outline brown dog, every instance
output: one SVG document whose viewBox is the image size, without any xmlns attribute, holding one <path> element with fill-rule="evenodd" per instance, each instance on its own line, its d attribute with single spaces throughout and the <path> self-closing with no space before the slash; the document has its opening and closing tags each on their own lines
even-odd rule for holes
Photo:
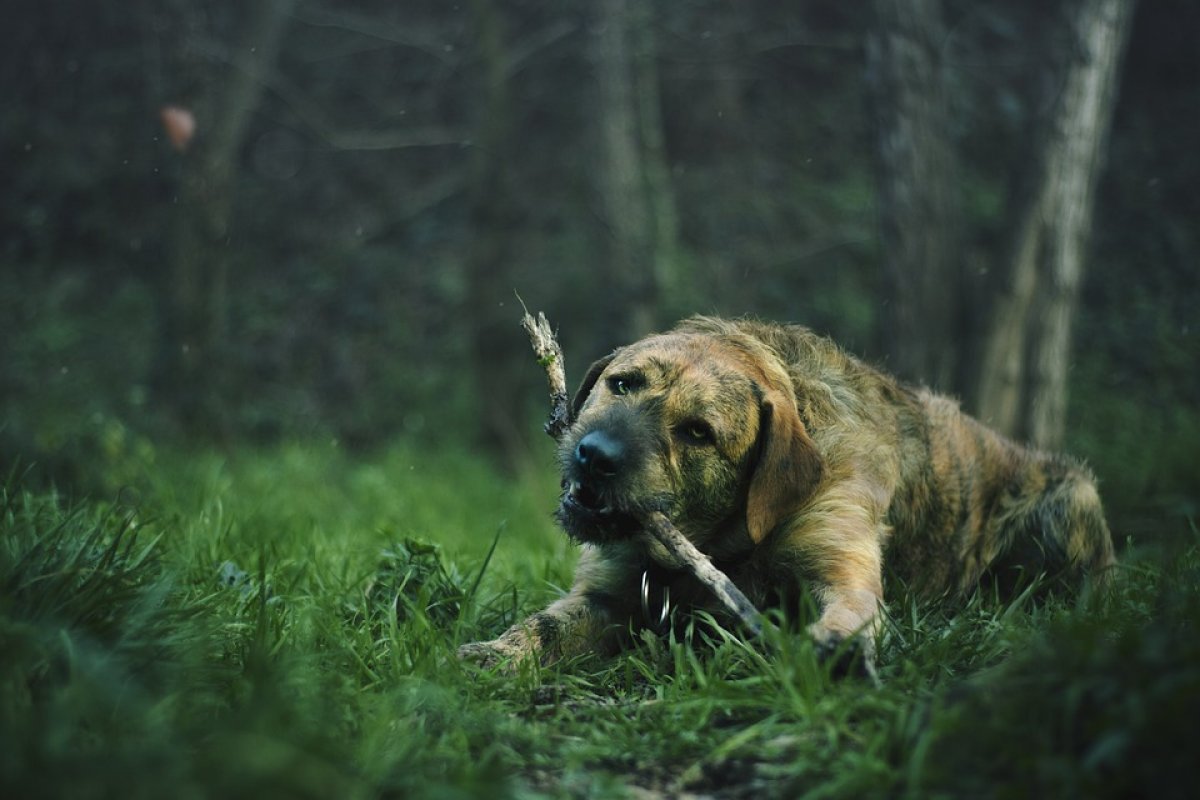
<svg viewBox="0 0 1200 800">
<path fill-rule="evenodd" d="M 643 623 L 647 574 L 658 596 L 666 586 L 676 606 L 706 603 L 705 592 L 689 574 L 677 570 L 665 550 L 640 533 L 637 518 L 661 510 L 758 605 L 812 593 L 821 614 L 808 630 L 825 649 L 857 633 L 869 656 L 882 600 L 884 563 L 911 590 L 927 596 L 966 594 L 988 575 L 1003 581 L 1016 566 L 1077 581 L 1101 574 L 1114 563 L 1112 544 L 1093 479 L 1084 466 L 1068 458 L 1024 449 L 963 414 L 952 400 L 906 386 L 845 354 L 832 342 L 801 327 L 694 317 L 668 333 L 649 337 L 592 364 L 573 402 L 576 420 L 560 447 L 564 491 L 557 516 L 567 533 L 585 544 L 571 592 L 495 640 L 463 646 L 459 656 L 490 662 L 538 654 L 543 663 L 590 651 L 611 652 L 624 632 Z"/>
</svg>

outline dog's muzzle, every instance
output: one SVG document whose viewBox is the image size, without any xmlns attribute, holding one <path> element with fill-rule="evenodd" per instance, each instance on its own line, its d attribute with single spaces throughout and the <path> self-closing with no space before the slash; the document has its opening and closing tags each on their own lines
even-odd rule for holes
<svg viewBox="0 0 1200 800">
<path fill-rule="evenodd" d="M 597 428 L 586 432 L 564 456 L 563 494 L 558 516 L 561 523 L 570 535 L 584 541 L 602 542 L 627 537 L 639 528 L 629 502 L 629 476 L 635 457 L 634 449 L 619 431 Z"/>
<path fill-rule="evenodd" d="M 628 449 L 618 438 L 603 431 L 593 430 L 581 438 L 574 451 L 573 477 L 568 480 L 567 491 L 567 500 L 585 510 L 599 514 L 611 513 L 614 509 L 610 498 L 605 496 L 612 491 L 612 485 L 625 466 Z"/>
</svg>

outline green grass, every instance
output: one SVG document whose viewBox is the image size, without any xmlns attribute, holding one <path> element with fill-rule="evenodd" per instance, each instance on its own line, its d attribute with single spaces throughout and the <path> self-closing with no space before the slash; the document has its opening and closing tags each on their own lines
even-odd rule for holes
<svg viewBox="0 0 1200 800">
<path fill-rule="evenodd" d="M 131 797 L 607 797 L 694 794 L 728 797 L 1184 796 L 1198 777 L 1189 733 L 1200 712 L 1200 549 L 1195 531 L 1177 530 L 1169 561 L 1128 553 L 1112 597 L 1006 604 L 980 596 L 956 611 L 894 599 L 880 666 L 881 684 L 829 677 L 802 635 L 776 631 L 754 646 L 710 626 L 697 626 L 675 640 L 646 639 L 619 657 L 497 675 L 457 663 L 453 650 L 463 642 L 493 635 L 568 585 L 575 553 L 550 521 L 556 480 L 550 473 L 503 479 L 463 453 L 424 453 L 400 446 L 371 459 L 352 459 L 333 446 L 308 445 L 232 455 L 162 453 L 139 481 L 139 496 L 74 505 L 51 493 L 26 491 L 10 478 L 0 503 L 0 796 Z"/>
</svg>

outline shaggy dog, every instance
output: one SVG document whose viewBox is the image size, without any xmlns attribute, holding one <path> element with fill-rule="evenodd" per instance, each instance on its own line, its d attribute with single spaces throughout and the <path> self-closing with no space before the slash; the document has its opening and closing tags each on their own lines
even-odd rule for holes
<svg viewBox="0 0 1200 800">
<path fill-rule="evenodd" d="M 536 656 L 544 663 L 590 651 L 612 652 L 625 632 L 644 623 L 647 594 L 669 592 L 675 607 L 713 605 L 700 585 L 639 529 L 638 518 L 661 511 L 759 606 L 812 596 L 820 612 L 808 631 L 825 651 L 854 635 L 869 658 L 879 617 L 885 571 L 924 596 L 962 596 L 986 578 L 1009 583 L 1018 569 L 1077 583 L 1114 565 L 1113 548 L 1094 481 L 1087 469 L 1074 459 L 1023 448 L 964 414 L 953 400 L 903 384 L 841 351 L 835 344 L 803 327 L 694 317 L 670 331 L 623 347 L 591 366 L 573 402 L 575 422 L 560 443 L 563 492 L 557 516 L 564 530 L 584 545 L 573 587 L 567 595 L 492 641 L 461 647 L 461 657 L 492 663 Z"/>
</svg>

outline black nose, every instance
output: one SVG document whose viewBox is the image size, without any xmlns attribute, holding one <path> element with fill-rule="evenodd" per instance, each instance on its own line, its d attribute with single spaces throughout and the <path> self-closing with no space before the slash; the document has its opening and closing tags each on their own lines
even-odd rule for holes
<svg viewBox="0 0 1200 800">
<path fill-rule="evenodd" d="M 588 433 L 579 441 L 575 453 L 575 460 L 584 472 L 593 477 L 610 478 L 616 475 L 623 464 L 626 449 L 620 441 L 602 431 L 596 430 Z"/>
</svg>

